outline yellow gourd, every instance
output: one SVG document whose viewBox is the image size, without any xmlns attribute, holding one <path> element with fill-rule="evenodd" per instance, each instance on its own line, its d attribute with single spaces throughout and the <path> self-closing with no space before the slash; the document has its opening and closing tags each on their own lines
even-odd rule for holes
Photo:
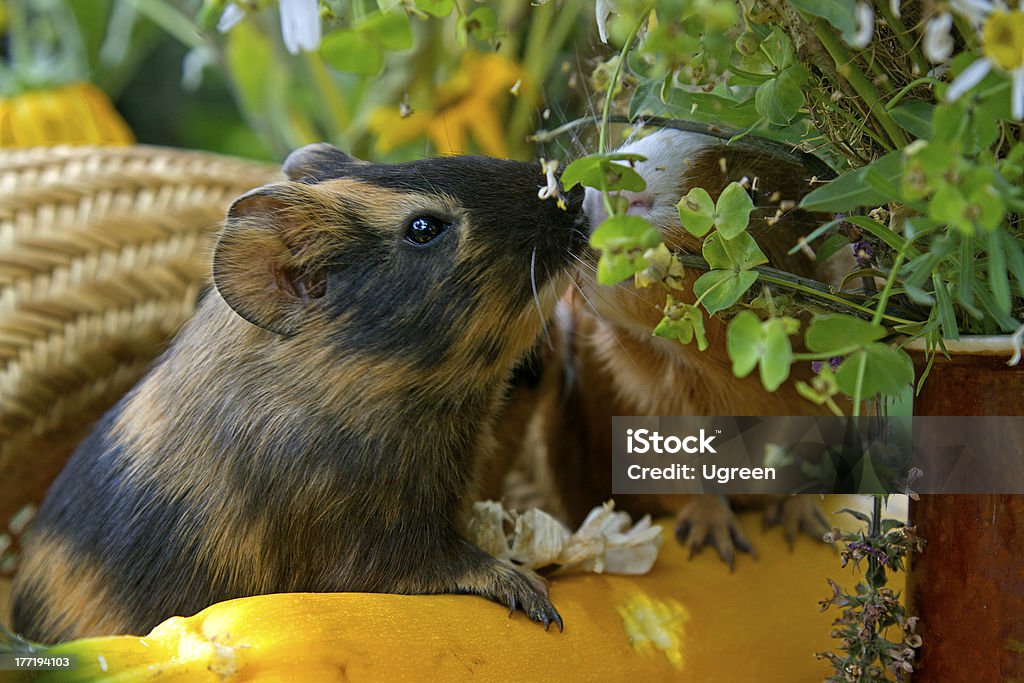
<svg viewBox="0 0 1024 683">
<path fill-rule="evenodd" d="M 833 647 L 829 634 L 834 612 L 821 613 L 817 602 L 830 594 L 826 576 L 851 584 L 855 577 L 841 566 L 833 548 L 802 537 L 791 552 L 778 529 L 759 534 L 760 519 L 750 514 L 740 521 L 759 549 L 759 560 L 741 556 L 733 573 L 709 549 L 690 561 L 668 530 L 655 568 L 644 576 L 572 575 L 552 579 L 551 598 L 565 620 L 565 632 L 547 631 L 518 612 L 510 618 L 500 606 L 473 595 L 406 596 L 375 594 L 281 594 L 240 599 L 214 605 L 192 617 L 168 619 L 145 637 L 92 638 L 39 650 L 42 655 L 76 654 L 79 659 L 75 671 L 50 672 L 31 680 L 46 681 L 337 681 L 473 680 L 492 681 L 749 681 L 789 683 L 822 680 L 828 668 L 812 654 Z M 894 578 L 894 587 L 901 587 L 902 577 Z M 842 506 L 829 501 L 830 511 Z"/>
</svg>

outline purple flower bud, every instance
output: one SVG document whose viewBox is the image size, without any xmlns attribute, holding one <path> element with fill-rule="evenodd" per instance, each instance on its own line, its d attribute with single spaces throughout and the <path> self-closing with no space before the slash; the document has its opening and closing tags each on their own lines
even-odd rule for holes
<svg viewBox="0 0 1024 683">
<path fill-rule="evenodd" d="M 875 248 L 871 242 L 865 240 L 861 240 L 854 243 L 853 247 L 854 251 L 854 255 L 859 265 L 863 267 L 869 264 L 874 254 Z"/>
</svg>

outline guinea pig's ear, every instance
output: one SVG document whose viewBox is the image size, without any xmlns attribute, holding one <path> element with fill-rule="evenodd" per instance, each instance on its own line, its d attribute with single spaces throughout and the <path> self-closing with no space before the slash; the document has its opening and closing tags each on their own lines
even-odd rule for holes
<svg viewBox="0 0 1024 683">
<path fill-rule="evenodd" d="M 345 166 L 352 164 L 360 164 L 364 162 L 326 143 L 314 143 L 293 151 L 285 160 L 282 167 L 283 171 L 290 180 L 308 183 L 319 182 L 327 179 L 340 177 L 345 174 Z"/>
<path fill-rule="evenodd" d="M 222 298 L 241 317 L 257 326 L 285 336 L 293 336 L 308 313 L 310 304 L 325 294 L 325 275 L 321 268 L 300 261 L 303 248 L 312 237 L 309 224 L 302 219 L 293 189 L 282 183 L 255 189 L 236 200 L 231 207 L 215 248 L 213 260 L 213 280 Z"/>
</svg>

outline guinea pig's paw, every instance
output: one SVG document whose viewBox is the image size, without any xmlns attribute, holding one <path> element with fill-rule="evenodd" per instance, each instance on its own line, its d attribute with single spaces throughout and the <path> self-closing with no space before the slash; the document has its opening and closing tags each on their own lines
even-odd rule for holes
<svg viewBox="0 0 1024 683">
<path fill-rule="evenodd" d="M 689 548 L 691 558 L 706 545 L 710 544 L 714 546 L 722 560 L 728 564 L 731 572 L 735 567 L 735 555 L 737 551 L 746 552 L 756 559 L 756 551 L 744 534 L 727 500 L 720 496 L 703 495 L 695 497 L 681 509 L 677 516 L 675 533 L 678 541 Z"/>
<path fill-rule="evenodd" d="M 763 521 L 765 528 L 776 525 L 781 525 L 790 548 L 794 546 L 797 536 L 800 531 L 820 541 L 829 530 L 829 526 L 818 504 L 813 495 L 794 495 L 785 497 L 772 503 L 765 510 Z"/>
<path fill-rule="evenodd" d="M 532 620 L 544 625 L 546 631 L 554 623 L 561 632 L 563 628 L 563 620 L 548 598 L 546 582 L 538 575 L 532 571 L 515 568 L 478 550 L 476 565 L 457 581 L 459 591 L 480 595 L 509 608 L 511 616 L 518 607 Z"/>
</svg>

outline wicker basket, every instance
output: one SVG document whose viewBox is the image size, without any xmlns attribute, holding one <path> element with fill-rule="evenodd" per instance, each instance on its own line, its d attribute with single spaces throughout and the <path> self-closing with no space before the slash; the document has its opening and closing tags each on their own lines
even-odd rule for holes
<svg viewBox="0 0 1024 683">
<path fill-rule="evenodd" d="M 0 152 L 0 546 L 16 542 L 21 523 L 8 527 L 14 513 L 38 501 L 88 428 L 135 383 L 192 310 L 209 274 L 209 245 L 230 201 L 243 192 L 274 179 L 278 170 L 267 165 L 196 152 L 140 146 L 103 148 L 61 147 Z"/>
</svg>

